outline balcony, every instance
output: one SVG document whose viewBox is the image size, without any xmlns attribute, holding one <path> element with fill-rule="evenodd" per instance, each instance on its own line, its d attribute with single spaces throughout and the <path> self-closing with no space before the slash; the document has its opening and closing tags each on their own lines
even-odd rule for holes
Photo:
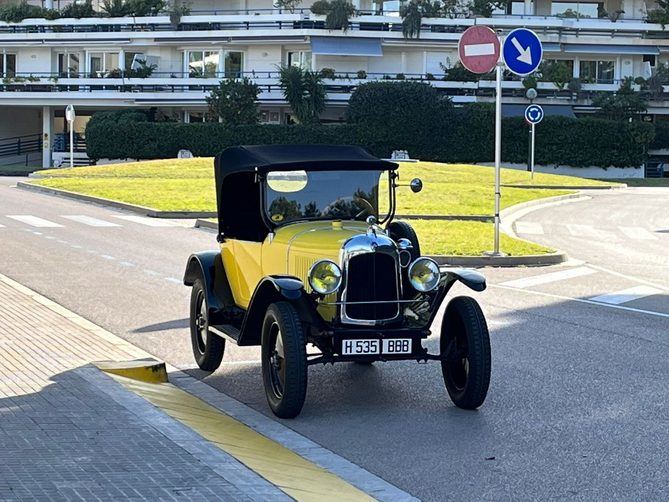
<svg viewBox="0 0 669 502">
<path fill-rule="evenodd" d="M 194 78 L 185 73 L 180 74 L 155 72 L 148 78 L 127 78 L 91 77 L 87 74 L 80 74 L 62 78 L 55 74 L 43 74 L 17 75 L 0 81 L 0 104 L 22 104 L 38 102 L 43 105 L 65 105 L 70 104 L 100 107 L 137 106 L 205 106 L 205 98 L 225 75 L 221 74 L 211 78 Z M 346 104 L 352 91 L 361 83 L 375 80 L 392 81 L 415 81 L 429 83 L 457 103 L 491 100 L 494 96 L 494 80 L 464 81 L 452 81 L 444 74 L 409 74 L 367 73 L 362 79 L 355 73 L 336 73 L 333 77 L 324 79 L 329 105 Z M 588 106 L 594 92 L 615 92 L 620 86 L 620 80 L 597 83 L 582 83 L 579 90 L 558 89 L 552 82 L 537 82 L 538 102 Z M 259 85 L 261 92 L 259 99 L 262 104 L 285 104 L 277 71 L 262 72 L 249 71 L 240 73 L 239 77 L 247 77 Z M 524 84 L 515 77 L 507 77 L 502 85 L 505 102 L 526 102 Z M 648 98 L 657 106 L 669 100 L 669 86 L 664 86 L 662 90 L 655 93 L 648 93 Z"/>
<path fill-rule="evenodd" d="M 61 19 L 52 20 L 40 19 L 27 19 L 17 23 L 0 22 L 0 40 L 57 42 L 67 38 L 67 34 L 84 34 L 83 42 L 86 38 L 85 34 L 93 34 L 97 40 L 114 40 L 122 38 L 162 40 L 177 39 L 182 40 L 201 39 L 204 33 L 213 38 L 248 36 L 247 32 L 254 32 L 254 36 L 270 36 L 277 32 L 301 36 L 324 33 L 325 29 L 323 16 L 316 16 L 306 9 L 297 10 L 293 13 L 286 13 L 276 9 L 257 9 L 241 11 L 214 11 L 181 17 L 177 22 L 171 21 L 169 16 L 105 18 Z M 562 35 L 664 39 L 669 38 L 665 29 L 660 25 L 629 19 L 613 21 L 607 18 L 571 18 L 550 16 L 503 15 L 490 18 L 427 18 L 423 20 L 421 40 L 457 40 L 461 32 L 473 24 L 486 25 L 506 31 L 519 27 L 533 28 L 544 38 L 553 36 L 557 40 Z M 358 36 L 392 38 L 402 38 L 401 18 L 388 12 L 361 11 L 359 16 L 352 18 L 349 33 Z M 15 34 L 24 34 L 20 39 L 15 39 Z M 338 30 L 330 35 L 342 35 Z"/>
</svg>

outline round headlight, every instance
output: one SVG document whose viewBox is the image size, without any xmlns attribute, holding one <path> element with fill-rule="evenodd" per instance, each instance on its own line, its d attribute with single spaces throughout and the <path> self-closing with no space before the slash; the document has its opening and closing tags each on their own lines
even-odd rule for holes
<svg viewBox="0 0 669 502">
<path fill-rule="evenodd" d="M 415 289 L 421 292 L 427 292 L 436 288 L 439 284 L 440 278 L 439 266 L 435 261 L 429 258 L 420 257 L 413 261 L 409 266 L 408 275 L 410 282 Z"/>
<path fill-rule="evenodd" d="M 314 291 L 321 294 L 329 294 L 334 292 L 339 288 L 342 279 L 341 275 L 341 271 L 337 264 L 329 260 L 322 260 L 315 263 L 311 268 L 308 275 L 309 283 Z"/>
</svg>

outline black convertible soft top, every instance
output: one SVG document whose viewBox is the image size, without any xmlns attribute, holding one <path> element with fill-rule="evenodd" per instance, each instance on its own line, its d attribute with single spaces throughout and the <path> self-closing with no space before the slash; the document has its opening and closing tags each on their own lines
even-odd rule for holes
<svg viewBox="0 0 669 502">
<path fill-rule="evenodd" d="M 303 170 L 308 171 L 351 170 L 395 170 L 399 167 L 396 163 L 378 159 L 361 147 L 342 145 L 255 145 L 228 147 L 215 158 L 215 176 L 219 234 L 238 239 L 260 241 L 268 230 L 262 218 L 261 194 L 256 182 L 256 174 L 264 174 L 271 171 Z"/>
</svg>

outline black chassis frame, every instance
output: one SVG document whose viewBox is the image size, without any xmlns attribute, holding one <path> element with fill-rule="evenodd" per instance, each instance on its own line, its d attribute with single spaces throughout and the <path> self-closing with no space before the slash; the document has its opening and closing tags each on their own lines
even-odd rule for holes
<svg viewBox="0 0 669 502">
<path fill-rule="evenodd" d="M 222 262 L 220 251 L 206 251 L 190 255 L 184 277 L 184 284 L 192 287 L 198 278 L 202 283 L 206 293 L 209 325 L 211 331 L 232 341 L 240 346 L 260 345 L 262 324 L 266 311 L 270 304 L 279 301 L 289 301 L 296 309 L 306 329 L 307 342 L 316 345 L 322 354 L 309 355 L 308 365 L 362 360 L 371 361 L 414 360 L 421 362 L 432 360 L 449 360 L 452 354 L 431 354 L 420 342 L 431 334 L 430 327 L 444 299 L 455 282 L 459 281 L 475 291 L 483 291 L 486 287 L 485 276 L 471 269 L 451 268 L 442 269 L 442 277 L 439 287 L 428 293 L 420 301 L 429 301 L 429 317 L 422 326 L 405 326 L 402 321 L 396 325 L 372 326 L 354 326 L 325 321 L 317 311 L 319 295 L 307 293 L 301 280 L 290 276 L 267 276 L 260 281 L 254 292 L 247 311 L 235 305 Z M 356 339 L 412 338 L 412 354 L 391 355 L 387 354 L 356 356 L 344 356 L 339 354 L 343 338 Z"/>
</svg>

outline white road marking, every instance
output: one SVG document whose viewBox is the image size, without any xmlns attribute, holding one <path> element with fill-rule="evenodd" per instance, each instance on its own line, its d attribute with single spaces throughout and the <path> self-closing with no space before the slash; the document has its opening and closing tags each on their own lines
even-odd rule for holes
<svg viewBox="0 0 669 502">
<path fill-rule="evenodd" d="M 544 235 L 544 230 L 542 225 L 538 223 L 530 222 L 523 222 L 519 221 L 515 223 L 516 230 L 518 233 L 536 235 Z"/>
<path fill-rule="evenodd" d="M 83 215 L 63 215 L 62 217 L 69 220 L 84 224 L 89 226 L 98 227 L 120 227 L 120 225 L 115 223 L 110 222 L 87 216 Z"/>
<path fill-rule="evenodd" d="M 31 215 L 7 215 L 7 217 L 16 220 L 34 227 L 52 228 L 63 227 L 63 225 Z"/>
<path fill-rule="evenodd" d="M 591 301 L 599 302 L 608 304 L 617 305 L 640 299 L 645 297 L 662 293 L 661 290 L 649 286 L 641 285 L 631 288 L 590 298 Z"/>
<path fill-rule="evenodd" d="M 136 265 L 134 263 L 127 261 L 121 261 L 119 264 L 126 267 L 135 267 Z"/>
<path fill-rule="evenodd" d="M 550 273 L 523 278 L 505 282 L 500 284 L 502 286 L 517 288 L 526 288 L 579 277 L 590 275 L 596 273 L 596 271 L 587 267 L 578 267 Z"/>
<path fill-rule="evenodd" d="M 0 223 L 0 228 L 5 228 L 5 226 L 1 224 Z"/>
<path fill-rule="evenodd" d="M 587 299 L 576 298 L 560 295 L 536 291 L 516 288 L 500 285 L 490 284 L 490 287 L 515 291 L 541 296 L 570 301 L 603 307 L 626 311 L 651 315 L 664 318 L 669 318 L 669 314 L 660 312 L 652 311 L 619 305 L 610 304 L 598 302 Z"/>
<path fill-rule="evenodd" d="M 626 274 L 622 273 L 603 267 L 590 263 L 589 262 L 588 266 L 597 270 L 626 279 L 639 283 L 648 285 L 657 288 L 661 289 L 663 291 L 669 291 L 667 287 L 654 282 L 649 281 Z"/>
<path fill-rule="evenodd" d="M 182 284 L 183 284 L 181 279 L 170 277 L 165 277 L 165 279 L 166 281 L 181 285 Z"/>
<path fill-rule="evenodd" d="M 82 246 L 80 245 L 75 244 L 71 244 L 70 247 L 74 249 L 82 249 Z"/>
<path fill-rule="evenodd" d="M 647 230 L 642 227 L 636 227 L 618 226 L 619 230 L 629 238 L 636 240 L 657 240 L 657 237 Z"/>
<path fill-rule="evenodd" d="M 103 254 L 99 256 L 101 257 L 101 258 L 112 261 L 113 260 L 117 259 L 116 258 L 110 255 L 107 255 Z"/>
<path fill-rule="evenodd" d="M 142 271 L 148 275 L 152 276 L 156 276 L 161 275 L 160 273 L 149 269 L 145 269 Z"/>
<path fill-rule="evenodd" d="M 476 56 L 495 55 L 495 45 L 492 43 L 483 43 L 481 44 L 472 44 L 464 46 L 464 55 L 468 57 Z"/>
<path fill-rule="evenodd" d="M 155 227 L 168 227 L 179 226 L 172 222 L 167 220 L 140 216 L 128 215 L 114 215 L 114 217 L 128 221 L 148 226 Z"/>
<path fill-rule="evenodd" d="M 618 241 L 619 239 L 615 233 L 597 229 L 590 225 L 572 224 L 567 224 L 567 229 L 572 236 L 579 237 L 583 237 L 606 241 Z"/>
</svg>

